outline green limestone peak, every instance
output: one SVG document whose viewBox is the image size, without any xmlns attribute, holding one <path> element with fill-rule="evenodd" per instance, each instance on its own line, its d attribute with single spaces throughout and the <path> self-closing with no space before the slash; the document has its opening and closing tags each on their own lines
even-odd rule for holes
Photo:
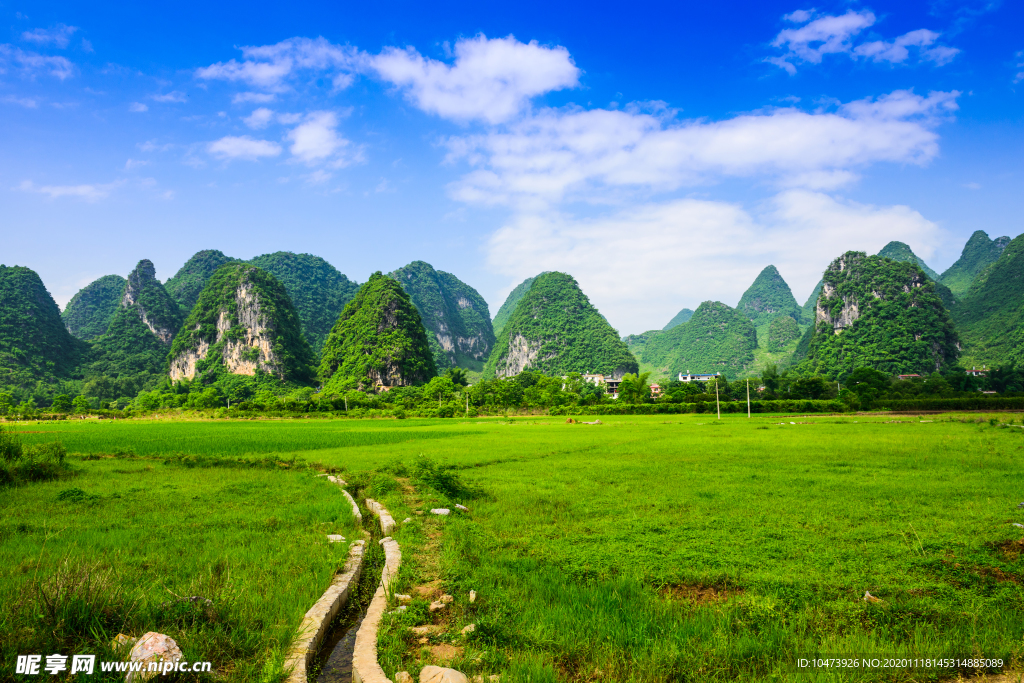
<svg viewBox="0 0 1024 683">
<path fill-rule="evenodd" d="M 1010 242 L 1010 238 L 1005 236 L 991 240 L 984 231 L 978 230 L 973 233 L 966 244 L 959 259 L 940 276 L 939 281 L 950 289 L 957 298 L 962 298 L 967 292 L 976 278 L 987 266 L 996 261 Z"/>
<path fill-rule="evenodd" d="M 955 363 L 958 355 L 958 337 L 933 281 L 928 278 L 917 263 L 867 255 L 862 252 L 846 252 L 831 263 L 824 273 L 823 288 L 816 307 L 816 326 L 809 343 L 808 358 L 809 370 L 833 377 L 844 377 L 857 367 L 866 366 L 893 374 L 928 374 Z"/>
<path fill-rule="evenodd" d="M 59 308 L 37 274 L 27 267 L 0 265 L 0 380 L 0 386 L 32 389 L 38 381 L 50 383 L 56 380 L 76 376 L 80 362 L 88 348 L 86 343 L 73 337 L 64 326 Z"/>
<path fill-rule="evenodd" d="M 1024 366 L 1024 284 L 1024 234 L 1009 242 L 997 260 L 981 271 L 954 311 L 954 317 L 964 342 L 963 366 L 999 366 L 1016 363 L 1018 367 Z"/>
<path fill-rule="evenodd" d="M 907 244 L 899 241 L 891 241 L 880 250 L 877 255 L 881 257 L 888 258 L 896 261 L 913 263 L 919 266 L 930 279 L 935 282 L 939 282 L 940 276 L 925 263 L 924 260 L 917 256 Z"/>
<path fill-rule="evenodd" d="M 332 394 L 359 386 L 366 388 L 377 386 L 407 386 L 428 381 L 437 374 L 428 341 L 428 336 L 418 311 L 400 284 L 378 271 L 371 276 L 345 308 L 332 329 L 322 351 L 319 372 L 325 393 Z"/>
<path fill-rule="evenodd" d="M 153 262 L 143 258 L 129 275 L 121 299 L 121 307 L 132 310 L 162 343 L 169 345 L 183 322 L 180 309 L 156 277 Z"/>
<path fill-rule="evenodd" d="M 312 380 L 312 352 L 302 333 L 298 316 L 284 287 L 272 275 L 252 265 L 241 263 L 229 263 L 218 269 L 208 281 L 174 343 L 170 353 L 170 376 L 173 381 L 199 379 L 212 382 L 222 374 L 249 375 L 264 373 L 285 381 L 308 382 Z"/>
<path fill-rule="evenodd" d="M 791 290 L 774 265 L 769 265 L 763 269 L 741 298 L 736 309 L 747 315 L 753 322 L 756 327 L 769 324 L 774 318 L 784 315 L 791 317 L 796 321 L 801 320 L 801 309 L 794 297 Z"/>
<path fill-rule="evenodd" d="M 210 277 L 223 265 L 238 260 L 227 256 L 219 250 L 202 250 L 193 255 L 177 272 L 174 276 L 166 281 L 165 287 L 168 292 L 180 305 L 186 315 L 191 311 Z"/>
<path fill-rule="evenodd" d="M 664 326 L 663 330 L 667 331 L 681 324 L 688 322 L 692 317 L 694 312 L 691 309 L 683 308 Z"/>
<path fill-rule="evenodd" d="M 616 332 L 592 304 L 571 276 L 561 272 L 551 272 L 536 276 L 501 330 L 484 371 L 485 376 L 513 376 L 528 368 L 541 371 L 550 375 L 561 375 L 569 372 L 598 373 L 620 377 L 624 374 L 638 372 L 638 363 Z"/>
<path fill-rule="evenodd" d="M 706 373 L 721 372 L 730 378 L 749 372 L 754 362 L 754 351 L 757 347 L 757 333 L 752 321 L 745 313 L 716 301 L 705 301 L 697 309 L 689 321 L 657 336 L 647 343 L 644 356 L 645 362 L 657 367 L 660 372 L 675 375 L 679 373 Z"/>
<path fill-rule="evenodd" d="M 80 339 L 88 341 L 104 335 L 119 307 L 126 283 L 125 278 L 115 275 L 106 275 L 92 282 L 75 294 L 61 314 L 65 326 L 71 334 Z"/>
<path fill-rule="evenodd" d="M 513 289 L 495 315 L 492 321 L 493 332 L 496 337 L 499 336 L 505 324 L 514 311 L 518 303 L 529 290 L 536 278 L 546 274 L 551 271 L 545 271 L 536 276 L 526 279 Z"/>
<path fill-rule="evenodd" d="M 815 318 L 815 314 L 818 298 L 823 287 L 823 280 L 819 280 L 802 308 L 801 317 L 801 321 L 804 325 L 813 324 Z"/>
<path fill-rule="evenodd" d="M 422 261 L 415 261 L 389 274 L 391 278 L 399 282 L 419 312 L 429 340 L 436 367 L 439 371 L 454 366 L 480 370 L 489 355 L 495 340 L 487 304 L 477 291 L 450 273 L 435 270 L 431 265 Z"/>
<path fill-rule="evenodd" d="M 309 254 L 297 254 L 290 252 L 276 252 L 255 257 L 249 262 L 274 276 L 286 289 L 300 319 L 304 336 L 316 353 L 320 351 L 332 327 L 348 302 L 354 297 L 359 288 L 358 284 L 351 281 L 323 258 Z"/>
</svg>

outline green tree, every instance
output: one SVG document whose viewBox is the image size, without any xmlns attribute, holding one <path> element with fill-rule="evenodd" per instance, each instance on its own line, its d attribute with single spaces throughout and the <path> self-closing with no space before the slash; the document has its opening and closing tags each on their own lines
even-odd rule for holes
<svg viewBox="0 0 1024 683">
<path fill-rule="evenodd" d="M 618 392 L 620 400 L 630 404 L 646 402 L 650 397 L 650 387 L 647 381 L 651 373 L 645 372 L 639 374 L 627 373 L 621 379 Z"/>
<path fill-rule="evenodd" d="M 515 378 L 502 378 L 495 380 L 491 383 L 493 388 L 495 400 L 499 406 L 506 410 L 521 403 L 523 398 L 523 388 L 519 381 Z"/>
<path fill-rule="evenodd" d="M 445 374 L 456 387 L 464 387 L 468 384 L 465 370 L 460 367 L 451 367 L 446 370 Z"/>
<path fill-rule="evenodd" d="M 62 394 L 54 397 L 51 408 L 54 412 L 65 413 L 70 413 L 73 409 L 73 404 L 71 399 L 67 394 Z"/>
<path fill-rule="evenodd" d="M 423 388 L 423 395 L 425 399 L 440 403 L 451 399 L 455 391 L 455 385 L 450 377 L 446 376 L 433 377 Z"/>
<path fill-rule="evenodd" d="M 71 402 L 74 412 L 78 413 L 82 413 L 86 412 L 92 408 L 90 400 L 86 397 L 81 395 L 75 397 Z"/>
</svg>

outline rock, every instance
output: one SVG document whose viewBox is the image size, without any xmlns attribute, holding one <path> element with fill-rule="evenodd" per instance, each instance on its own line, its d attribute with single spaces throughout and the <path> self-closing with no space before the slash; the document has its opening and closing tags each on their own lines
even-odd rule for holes
<svg viewBox="0 0 1024 683">
<path fill-rule="evenodd" d="M 381 539 L 380 538 L 379 544 L 383 545 L 386 543 L 385 542 L 393 540 L 392 537 L 388 536 Z"/>
<path fill-rule="evenodd" d="M 447 603 L 440 601 L 433 601 L 429 606 L 429 611 L 432 612 L 439 611 L 443 609 L 447 606 Z"/>
<path fill-rule="evenodd" d="M 1024 524 L 1016 523 L 1011 524 L 1015 527 L 1022 528 L 1024 528 Z"/>
<path fill-rule="evenodd" d="M 425 625 L 414 627 L 410 627 L 409 630 L 416 635 L 429 635 L 443 631 L 443 627 L 439 625 L 432 625 Z"/>
<path fill-rule="evenodd" d="M 127 683 L 134 683 L 140 681 L 146 681 L 158 674 L 154 671 L 147 671 L 150 662 L 177 662 L 181 660 L 183 655 L 176 642 L 169 636 L 155 632 L 147 632 L 134 645 L 129 656 L 129 662 L 143 662 L 142 671 L 130 671 L 126 677 Z"/>
<path fill-rule="evenodd" d="M 401 603 L 408 603 L 412 601 L 412 596 L 403 594 L 395 594 L 394 597 Z"/>
<path fill-rule="evenodd" d="M 123 633 L 119 633 L 111 642 L 111 648 L 116 652 L 121 653 L 129 651 L 136 641 L 137 640 Z"/>
<path fill-rule="evenodd" d="M 470 624 L 461 629 L 461 633 L 464 635 L 475 632 L 476 629 L 475 624 Z"/>
<path fill-rule="evenodd" d="M 432 509 L 429 511 L 433 514 L 438 515 L 445 516 L 450 514 L 450 509 L 444 508 L 439 508 L 437 509 Z"/>
<path fill-rule="evenodd" d="M 420 678 L 420 683 L 469 683 L 468 679 L 465 674 L 453 669 L 429 665 L 421 669 Z"/>
<path fill-rule="evenodd" d="M 346 540 L 345 537 L 337 534 L 328 534 L 327 537 L 330 543 L 334 543 L 343 542 Z"/>
<path fill-rule="evenodd" d="M 476 597 L 476 591 L 474 590 L 470 590 L 469 595 L 469 602 L 471 603 L 475 603 Z"/>
<path fill-rule="evenodd" d="M 462 511 L 467 511 L 468 513 L 469 509 L 468 508 L 460 504 L 455 504 L 456 508 Z"/>
<path fill-rule="evenodd" d="M 420 644 L 424 645 L 430 642 L 428 637 L 420 637 L 417 642 Z"/>
<path fill-rule="evenodd" d="M 406 524 L 412 521 L 412 518 L 405 518 L 402 523 L 405 524 Z"/>
<path fill-rule="evenodd" d="M 1018 504 L 1017 508 L 1024 508 L 1024 502 L 1022 502 Z"/>
<path fill-rule="evenodd" d="M 412 676 L 407 672 L 403 671 L 395 674 L 394 683 L 414 683 Z"/>
<path fill-rule="evenodd" d="M 442 594 L 439 599 L 439 601 L 445 604 L 449 604 L 454 600 L 453 596 L 446 594 Z"/>
<path fill-rule="evenodd" d="M 863 600 L 866 602 L 878 604 L 884 604 L 885 601 L 877 597 L 872 595 L 866 590 Z"/>
</svg>

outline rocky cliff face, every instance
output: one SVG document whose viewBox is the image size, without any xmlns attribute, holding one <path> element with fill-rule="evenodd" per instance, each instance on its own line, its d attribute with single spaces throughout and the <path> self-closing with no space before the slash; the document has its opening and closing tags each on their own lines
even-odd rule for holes
<svg viewBox="0 0 1024 683">
<path fill-rule="evenodd" d="M 156 338 L 166 345 L 171 344 L 181 324 L 181 316 L 178 306 L 156 278 L 154 265 L 149 259 L 142 259 L 128 277 L 120 304 L 122 308 L 134 310 L 144 324 Z"/>
<path fill-rule="evenodd" d="M 172 381 L 193 380 L 199 376 L 222 373 L 251 376 L 259 372 L 275 376 L 280 380 L 292 379 L 301 381 L 310 379 L 312 352 L 302 336 L 298 317 L 283 287 L 271 275 L 252 265 L 234 263 L 223 266 L 212 276 L 200 296 L 171 351 L 169 372 Z"/>
<path fill-rule="evenodd" d="M 824 323 L 830 326 L 836 335 L 852 325 L 861 317 L 862 300 L 867 295 L 881 302 L 890 300 L 899 294 L 908 294 L 913 290 L 926 284 L 927 278 L 921 269 L 907 269 L 897 278 L 874 278 L 860 287 L 848 286 L 852 280 L 860 280 L 860 272 L 866 269 L 877 270 L 864 254 L 857 252 L 847 252 L 832 263 L 827 270 L 816 308 L 816 323 Z M 851 277 L 847 270 L 857 271 Z M 911 302 L 910 306 L 917 306 L 916 302 Z"/>
</svg>

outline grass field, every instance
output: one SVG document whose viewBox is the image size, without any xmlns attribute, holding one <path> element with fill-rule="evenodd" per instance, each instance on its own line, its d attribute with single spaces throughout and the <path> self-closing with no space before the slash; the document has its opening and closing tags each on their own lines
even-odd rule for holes
<svg viewBox="0 0 1024 683">
<path fill-rule="evenodd" d="M 59 437 L 72 454 L 130 452 L 151 457 L 181 454 L 209 458 L 298 457 L 358 473 L 362 470 L 405 471 L 422 455 L 456 468 L 462 480 L 477 488 L 470 514 L 442 521 L 439 562 L 446 589 L 460 596 L 475 588 L 481 598 L 472 606 L 459 601 L 445 618 L 450 628 L 476 622 L 468 651 L 484 653 L 476 671 L 503 671 L 503 681 L 546 681 L 887 680 L 946 680 L 968 669 L 795 674 L 789 663 L 796 657 L 816 654 L 926 657 L 966 655 L 1001 658 L 1019 668 L 1024 651 L 1024 530 L 1011 525 L 1024 522 L 1024 442 L 1019 415 L 888 417 L 889 416 L 729 417 L 720 422 L 706 415 L 602 418 L 603 425 L 569 425 L 554 417 L 517 420 L 296 421 L 59 423 L 21 426 L 26 444 Z M 202 594 L 220 558 L 231 557 L 233 577 L 249 562 L 266 581 L 319 570 L 278 565 L 281 540 L 331 553 L 311 524 L 332 514 L 344 526 L 334 497 L 314 495 L 310 473 L 154 464 L 150 474 L 114 474 L 114 470 L 139 468 L 146 460 L 81 461 L 82 475 L 74 480 L 1 490 L 0 597 L 5 604 L 58 570 L 68 555 L 142 576 L 156 605 L 164 582 L 178 595 Z M 237 611 L 236 625 L 257 615 L 278 629 L 245 652 L 251 667 L 233 678 L 256 681 L 259 658 L 269 655 L 327 582 L 310 574 L 305 595 L 278 596 L 266 589 Z M 399 627 L 411 614 L 389 627 L 385 665 L 415 671 L 425 660 Z M 160 545 L 184 527 L 201 539 L 199 560 L 183 552 L 180 539 Z M 233 513 L 218 505 L 236 483 L 231 477 L 248 477 L 265 488 L 232 493 Z M 400 520 L 414 505 L 386 486 L 379 491 Z M 56 501 L 69 486 L 100 497 L 100 503 Z M 43 530 L 73 524 L 85 529 L 75 537 L 63 530 L 42 548 Z M 399 540 L 419 548 L 427 539 L 412 527 Z M 455 501 L 425 490 L 426 504 Z M 150 553 L 155 561 L 144 569 L 135 552 Z M 145 493 L 125 494 L 147 475 Z M 865 590 L 885 601 L 873 605 L 862 600 Z M 120 525 L 119 535 L 99 530 Z"/>
</svg>

